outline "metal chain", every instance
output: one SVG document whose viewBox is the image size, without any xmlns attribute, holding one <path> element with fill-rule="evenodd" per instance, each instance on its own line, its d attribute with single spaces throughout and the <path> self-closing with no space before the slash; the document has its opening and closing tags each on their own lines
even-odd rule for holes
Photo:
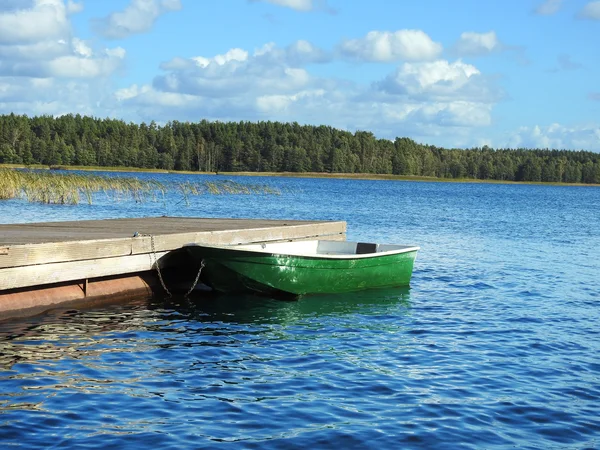
<svg viewBox="0 0 600 450">
<path fill-rule="evenodd" d="M 156 254 L 155 247 L 154 236 L 151 234 L 142 234 L 135 232 L 133 236 L 136 237 L 140 236 L 145 237 L 150 237 L 151 247 L 151 251 L 154 258 L 154 262 L 153 266 L 155 267 L 161 284 L 165 292 L 169 296 L 166 298 L 171 298 L 172 294 L 167 287 L 164 281 L 161 270 L 159 266 L 158 261 Z M 201 274 L 202 270 L 205 266 L 204 260 L 201 260 L 200 267 L 191 287 L 183 297 L 187 299 L 197 285 L 199 281 Z"/>
<path fill-rule="evenodd" d="M 146 237 L 150 237 L 151 245 L 151 251 L 154 258 L 154 265 L 156 269 L 160 282 L 165 292 L 169 296 L 166 298 L 171 298 L 172 294 L 167 287 L 164 281 L 161 270 L 159 266 L 158 261 L 156 254 L 155 247 L 154 236 L 151 234 L 141 234 L 136 232 L 133 237 L 141 236 Z"/>
<path fill-rule="evenodd" d="M 198 271 L 197 275 L 191 287 L 183 297 L 187 299 L 188 297 L 192 292 L 195 288 L 200 278 L 202 270 L 205 266 L 204 260 L 201 260 L 200 267 Z"/>
</svg>

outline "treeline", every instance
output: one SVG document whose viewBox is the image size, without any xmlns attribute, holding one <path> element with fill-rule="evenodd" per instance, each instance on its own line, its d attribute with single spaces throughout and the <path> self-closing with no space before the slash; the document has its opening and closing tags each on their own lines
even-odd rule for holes
<svg viewBox="0 0 600 450">
<path fill-rule="evenodd" d="M 0 116 L 0 163 L 96 166 L 117 166 L 174 170 L 217 172 L 249 171 L 254 172 L 312 172 L 393 174 L 429 177 L 579 183 L 600 183 L 600 154 L 583 151 L 475 148 L 469 149 L 448 149 L 417 143 L 406 136 L 393 141 L 376 138 L 371 132 L 359 131 L 353 133 L 326 126 L 303 126 L 296 123 L 262 122 L 210 122 L 205 120 L 195 123 L 173 121 L 159 127 L 155 122 L 138 124 L 112 119 L 102 119 L 77 115 L 29 117 L 11 114 Z"/>
</svg>

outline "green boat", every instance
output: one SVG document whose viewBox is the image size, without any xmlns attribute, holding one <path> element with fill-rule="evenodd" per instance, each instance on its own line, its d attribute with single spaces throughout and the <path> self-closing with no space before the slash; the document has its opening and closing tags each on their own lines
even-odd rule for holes
<svg viewBox="0 0 600 450">
<path fill-rule="evenodd" d="M 192 244 L 185 247 L 198 262 L 203 261 L 202 281 L 217 291 L 226 293 L 250 291 L 256 293 L 273 296 L 289 296 L 294 297 L 310 294 L 328 294 L 353 292 L 367 289 L 403 286 L 409 285 L 417 252 L 419 247 L 411 246 L 320 240 L 302 241 L 231 246 L 212 246 Z"/>
</svg>

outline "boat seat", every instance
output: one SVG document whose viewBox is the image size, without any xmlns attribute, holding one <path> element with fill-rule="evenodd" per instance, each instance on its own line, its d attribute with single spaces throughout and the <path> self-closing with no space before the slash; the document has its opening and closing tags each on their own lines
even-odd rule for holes
<svg viewBox="0 0 600 450">
<path fill-rule="evenodd" d="M 376 253 L 377 249 L 377 244 L 375 243 L 366 243 L 359 242 L 356 246 L 356 254 L 361 254 Z"/>
</svg>

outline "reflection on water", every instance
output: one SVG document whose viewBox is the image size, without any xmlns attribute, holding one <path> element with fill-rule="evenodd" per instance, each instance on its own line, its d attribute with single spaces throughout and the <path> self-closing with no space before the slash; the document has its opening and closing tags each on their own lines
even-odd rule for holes
<svg viewBox="0 0 600 450">
<path fill-rule="evenodd" d="M 320 316 L 332 315 L 338 317 L 359 312 L 363 316 L 388 314 L 393 315 L 402 314 L 410 308 L 410 289 L 406 287 L 395 288 L 365 291 L 353 294 L 308 296 L 295 301 L 286 301 L 251 295 L 221 295 L 199 294 L 188 299 L 176 296 L 170 299 L 139 300 L 98 310 L 66 310 L 56 309 L 36 317 L 0 323 L 0 368 L 9 368 L 16 363 L 35 363 L 35 361 L 68 358 L 76 359 L 96 357 L 102 352 L 121 351 L 127 344 L 121 341 L 115 342 L 115 333 L 121 338 L 129 333 L 151 332 L 158 333 L 191 333 L 197 334 L 229 333 L 228 325 L 251 324 L 259 331 L 274 325 L 292 326 L 318 320 Z M 137 341 L 136 348 L 142 345 Z"/>
<path fill-rule="evenodd" d="M 9 429 L 26 445 L 43 447 L 50 426 L 63 428 L 63 444 L 74 437 L 108 445 L 124 445 L 122 435 L 135 435 L 137 442 L 160 427 L 168 427 L 173 431 L 153 443 L 163 448 L 189 446 L 188 440 L 202 439 L 211 442 L 233 442 L 277 438 L 287 440 L 297 432 L 285 425 L 292 417 L 311 418 L 307 429 L 314 431 L 331 429 L 325 399 L 345 377 L 359 388 L 360 379 L 394 375 L 389 363 L 379 365 L 365 355 L 379 353 L 373 337 L 394 333 L 402 326 L 400 318 L 411 310 L 409 288 L 367 291 L 354 295 L 305 297 L 293 302 L 250 296 L 199 296 L 189 300 L 180 298 L 131 303 L 97 310 L 56 310 L 41 316 L 0 325 L 0 416 L 16 424 L 30 414 L 39 414 L 52 425 L 37 424 L 40 435 L 23 435 L 14 426 Z M 349 417 L 360 415 L 351 403 L 337 405 L 335 422 L 346 423 Z M 182 422 L 195 425 L 181 428 Z"/>
<path fill-rule="evenodd" d="M 203 322 L 210 322 L 219 321 L 233 323 L 280 323 L 291 324 L 306 317 L 317 318 L 323 315 L 338 315 L 351 314 L 358 311 L 369 315 L 369 311 L 381 313 L 387 308 L 410 307 L 410 288 L 406 287 L 399 288 L 370 290 L 351 294 L 319 295 L 301 297 L 298 301 L 286 301 L 251 295 L 218 295 L 188 302 L 175 300 L 168 303 L 150 303 L 149 308 L 157 310 L 164 310 L 166 315 L 171 308 L 176 314 L 183 314 L 191 319 Z"/>
</svg>

